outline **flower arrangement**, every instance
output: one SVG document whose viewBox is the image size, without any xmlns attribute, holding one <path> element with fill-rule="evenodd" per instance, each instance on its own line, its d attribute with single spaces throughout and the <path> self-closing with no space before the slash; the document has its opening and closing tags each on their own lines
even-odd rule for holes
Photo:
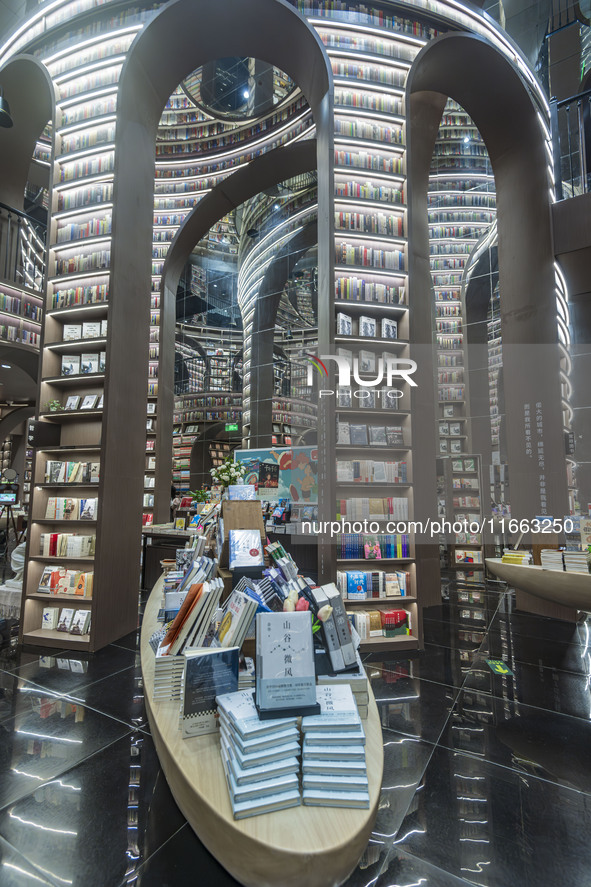
<svg viewBox="0 0 591 887">
<path fill-rule="evenodd" d="M 221 465 L 211 469 L 212 484 L 226 489 L 229 485 L 240 483 L 242 480 L 246 471 L 245 466 L 238 462 L 234 462 L 232 455 L 228 455 Z"/>
</svg>

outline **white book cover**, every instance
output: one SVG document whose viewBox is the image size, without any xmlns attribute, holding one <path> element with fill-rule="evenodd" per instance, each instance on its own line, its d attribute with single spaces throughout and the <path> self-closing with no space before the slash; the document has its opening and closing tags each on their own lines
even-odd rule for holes
<svg viewBox="0 0 591 887">
<path fill-rule="evenodd" d="M 311 612 L 259 613 L 256 618 L 256 702 L 263 709 L 304 707 L 316 703 L 315 671 Z"/>
<path fill-rule="evenodd" d="M 317 700 L 321 709 L 321 714 L 302 717 L 301 730 L 305 733 L 317 731 L 359 731 L 361 727 L 361 722 L 351 688 L 348 684 L 336 684 L 332 685 L 319 685 L 316 689 Z"/>
<path fill-rule="evenodd" d="M 42 613 L 42 621 L 41 626 L 42 630 L 53 630 L 57 629 L 58 624 L 59 612 L 58 608 L 52 607 L 44 607 Z"/>
<path fill-rule="evenodd" d="M 240 567 L 263 566 L 263 553 L 260 530 L 239 529 L 229 531 L 229 569 L 232 570 Z"/>
<path fill-rule="evenodd" d="M 82 325 L 82 338 L 86 339 L 89 338 L 99 338 L 101 335 L 101 321 L 92 321 L 90 322 L 84 322 Z"/>
<path fill-rule="evenodd" d="M 296 725 L 298 718 L 285 718 L 260 721 L 254 701 L 252 690 L 243 690 L 235 693 L 227 694 L 217 697 L 217 703 L 220 710 L 224 712 L 237 731 L 245 738 L 285 729 Z"/>
<path fill-rule="evenodd" d="M 359 337 L 376 338 L 377 326 L 375 318 L 364 316 L 359 316 Z"/>
<path fill-rule="evenodd" d="M 82 328 L 80 324 L 64 324 L 63 329 L 63 341 L 68 341 L 79 340 L 82 335 Z"/>
</svg>

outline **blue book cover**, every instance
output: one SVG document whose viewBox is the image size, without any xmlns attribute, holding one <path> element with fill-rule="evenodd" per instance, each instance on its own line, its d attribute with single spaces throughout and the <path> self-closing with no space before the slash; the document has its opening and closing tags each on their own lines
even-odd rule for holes
<svg viewBox="0 0 591 887">
<path fill-rule="evenodd" d="M 347 597 L 350 599 L 367 599 L 367 574 L 363 571 L 347 571 Z"/>
</svg>

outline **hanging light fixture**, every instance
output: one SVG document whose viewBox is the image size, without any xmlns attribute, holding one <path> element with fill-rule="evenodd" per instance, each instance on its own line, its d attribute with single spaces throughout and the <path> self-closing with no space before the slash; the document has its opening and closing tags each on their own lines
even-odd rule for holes
<svg viewBox="0 0 591 887">
<path fill-rule="evenodd" d="M 3 95 L 3 88 L 0 86 L 0 127 L 7 128 L 11 128 L 13 125 L 13 121 L 10 112 L 10 108 L 8 102 Z"/>
</svg>

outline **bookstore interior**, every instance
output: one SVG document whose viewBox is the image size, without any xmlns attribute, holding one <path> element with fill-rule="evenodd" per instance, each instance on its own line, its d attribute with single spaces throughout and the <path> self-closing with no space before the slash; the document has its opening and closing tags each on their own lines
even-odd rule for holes
<svg viewBox="0 0 591 887">
<path fill-rule="evenodd" d="M 185 887 L 198 871 L 211 887 L 352 887 L 589 884 L 591 706 L 591 401 L 591 7 L 552 0 L 520 8 L 509 0 L 248 0 L 29 0 L 18 10 L 0 9 L 0 565 L 0 885 Z"/>
</svg>

